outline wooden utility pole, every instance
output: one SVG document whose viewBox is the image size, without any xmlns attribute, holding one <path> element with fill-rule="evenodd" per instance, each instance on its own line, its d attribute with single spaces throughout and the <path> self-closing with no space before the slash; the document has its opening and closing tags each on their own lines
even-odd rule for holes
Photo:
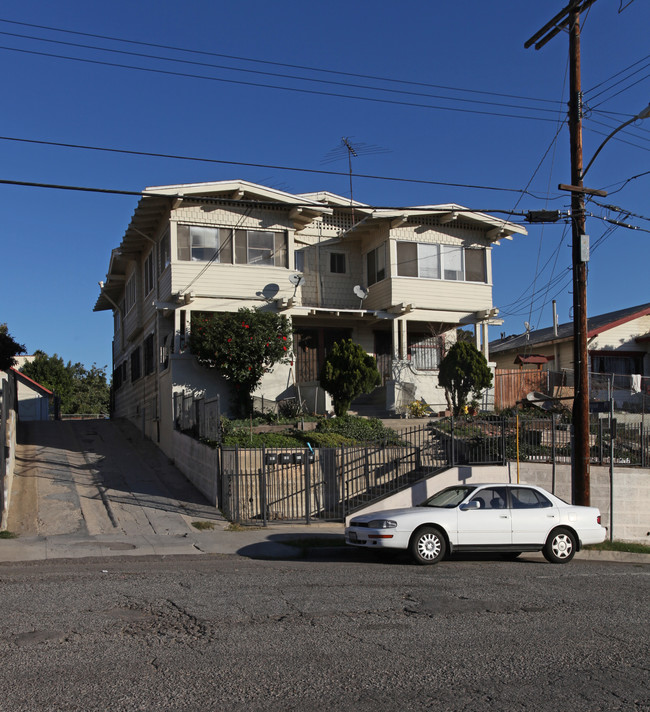
<svg viewBox="0 0 650 712">
<path fill-rule="evenodd" d="M 573 412 L 574 442 L 574 470 L 572 480 L 573 503 L 586 506 L 590 505 L 590 443 L 589 400 L 589 368 L 587 334 L 587 262 L 589 258 L 588 238 L 586 234 L 585 201 L 583 189 L 582 100 L 580 54 L 580 14 L 575 4 L 570 12 L 569 30 L 570 74 L 569 122 L 571 153 L 571 184 L 581 190 L 571 192 L 572 220 L 573 306 L 574 332 L 574 397 Z"/>
<path fill-rule="evenodd" d="M 569 117 L 571 173 L 571 186 L 564 186 L 571 191 L 573 290 L 574 357 L 574 401 L 572 417 L 574 438 L 572 469 L 572 499 L 575 504 L 590 505 L 589 383 L 589 369 L 587 335 L 587 303 L 586 294 L 587 274 L 586 263 L 589 258 L 588 237 L 585 233 L 585 191 L 583 184 L 582 115 L 581 69 L 580 62 L 580 13 L 595 2 L 595 0 L 572 0 L 567 6 L 529 40 L 525 44 L 526 49 L 534 44 L 538 50 L 563 29 L 569 31 L 570 86 Z"/>
</svg>

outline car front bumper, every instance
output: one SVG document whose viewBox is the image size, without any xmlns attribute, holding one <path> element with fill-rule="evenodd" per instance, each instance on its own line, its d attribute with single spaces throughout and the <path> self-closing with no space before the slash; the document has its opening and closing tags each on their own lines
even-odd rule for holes
<svg viewBox="0 0 650 712">
<path fill-rule="evenodd" d="M 404 549 L 408 548 L 410 536 L 410 532 L 402 531 L 395 529 L 373 529 L 361 527 L 349 527 L 345 529 L 345 537 L 346 543 L 353 546 L 369 548 Z"/>
</svg>

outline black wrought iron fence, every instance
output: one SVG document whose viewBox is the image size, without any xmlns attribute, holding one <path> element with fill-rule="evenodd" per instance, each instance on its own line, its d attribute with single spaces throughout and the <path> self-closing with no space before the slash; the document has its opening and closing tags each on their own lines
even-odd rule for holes
<svg viewBox="0 0 650 712">
<path fill-rule="evenodd" d="M 462 465 L 504 464 L 516 460 L 533 462 L 570 463 L 572 446 L 570 425 L 564 416 L 553 414 L 549 417 L 534 418 L 526 417 L 446 418 L 421 426 L 400 430 L 398 443 L 379 442 L 315 449 L 221 447 L 221 506 L 227 517 L 233 521 L 266 525 L 272 521 L 341 521 L 348 514 L 374 500 L 394 493 L 447 468 Z M 608 464 L 613 456 L 616 464 L 646 467 L 650 461 L 650 436 L 643 422 L 618 423 L 615 433 L 608 419 L 594 417 L 589 438 L 593 464 Z"/>
</svg>

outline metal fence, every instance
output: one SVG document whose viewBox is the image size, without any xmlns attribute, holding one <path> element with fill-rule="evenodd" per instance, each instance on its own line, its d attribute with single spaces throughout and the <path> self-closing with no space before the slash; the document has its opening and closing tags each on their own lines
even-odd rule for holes
<svg viewBox="0 0 650 712">
<path fill-rule="evenodd" d="M 176 429 L 180 430 L 198 438 L 214 442 L 220 443 L 222 435 L 221 426 L 222 421 L 221 410 L 221 399 L 219 395 L 213 398 L 207 398 L 190 393 L 179 393 L 174 394 L 174 417 Z M 254 396 L 252 400 L 253 412 L 263 414 L 269 414 L 299 418 L 304 409 L 304 405 L 297 398 L 291 397 L 275 400 L 263 397 Z"/>
<path fill-rule="evenodd" d="M 267 524 L 272 521 L 341 521 L 347 515 L 374 500 L 396 492 L 452 466 L 467 465 L 502 464 L 514 460 L 551 463 L 571 463 L 571 425 L 560 415 L 541 418 L 448 418 L 399 431 L 399 444 L 383 442 L 318 449 L 221 447 L 221 508 L 230 520 L 248 524 Z M 593 417 L 590 438 L 592 463 L 604 465 L 612 461 L 618 465 L 647 467 L 650 460 L 650 434 L 642 422 L 618 423 L 614 432 L 608 419 Z"/>
</svg>

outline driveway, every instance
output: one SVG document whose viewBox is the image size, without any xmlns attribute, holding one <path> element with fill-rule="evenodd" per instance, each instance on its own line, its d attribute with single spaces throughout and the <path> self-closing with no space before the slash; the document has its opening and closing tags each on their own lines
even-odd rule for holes
<svg viewBox="0 0 650 712">
<path fill-rule="evenodd" d="M 196 520 L 225 522 L 220 513 L 173 465 L 158 447 L 143 438 L 138 430 L 126 421 L 91 420 L 22 423 L 20 427 L 15 470 L 8 521 L 8 530 L 23 535 L 53 536 L 71 534 L 83 537 L 108 534 L 143 535 L 184 535 L 192 531 L 191 522 Z"/>
</svg>

